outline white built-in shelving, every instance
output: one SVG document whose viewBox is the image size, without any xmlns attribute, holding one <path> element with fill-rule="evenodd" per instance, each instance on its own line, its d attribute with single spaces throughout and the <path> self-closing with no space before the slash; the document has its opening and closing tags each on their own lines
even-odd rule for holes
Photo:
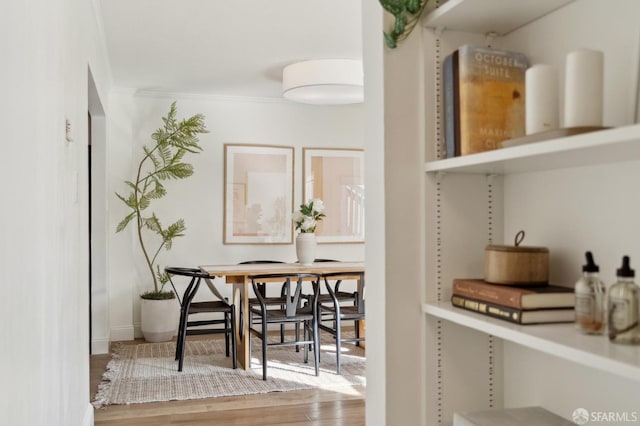
<svg viewBox="0 0 640 426">
<path fill-rule="evenodd" d="M 495 319 L 454 307 L 448 302 L 423 303 L 423 310 L 426 314 L 493 335 L 494 336 L 592 368 L 615 374 L 640 382 L 640 347 L 616 344 L 612 344 L 605 336 L 585 335 L 577 332 L 573 324 L 518 325 L 503 320 Z"/>
<path fill-rule="evenodd" d="M 488 34 L 505 35 L 569 3 L 574 0 L 547 0 L 525 1 L 483 0 L 449 0 L 423 18 L 422 24 L 426 27 L 468 32 L 482 34 Z"/>
<path fill-rule="evenodd" d="M 534 231 L 530 233 L 551 244 L 552 265 L 564 277 L 579 275 L 580 257 L 588 247 L 595 246 L 611 271 L 620 259 L 612 250 L 630 250 L 637 265 L 640 254 L 639 225 L 633 212 L 640 212 L 640 199 L 635 188 L 640 180 L 637 165 L 640 161 L 640 124 L 631 124 L 629 118 L 637 115 L 638 46 L 631 52 L 618 52 L 618 31 L 636 35 L 640 24 L 626 17 L 638 12 L 639 5 L 630 1 L 623 2 L 629 13 L 593 0 L 548 0 L 526 1 L 483 0 L 448 0 L 422 18 L 425 70 L 426 109 L 430 114 L 426 131 L 426 222 L 425 301 L 421 306 L 427 320 L 426 362 L 427 424 L 446 424 L 453 411 L 504 406 L 514 403 L 542 404 L 566 418 L 582 401 L 599 400 L 601 409 L 629 405 L 628 386 L 640 392 L 640 346 L 611 344 L 606 336 L 583 335 L 571 324 L 519 325 L 453 307 L 448 299 L 452 277 L 480 276 L 484 244 L 500 242 L 524 224 Z M 560 65 L 569 48 L 590 47 L 604 50 L 611 77 L 604 87 L 610 98 L 605 108 L 615 125 L 599 131 L 535 142 L 459 157 L 440 159 L 442 139 L 441 106 L 428 103 L 442 98 L 439 79 L 443 58 L 460 44 L 477 42 L 487 35 L 502 36 L 507 48 L 530 54 L 538 62 L 548 60 Z M 523 370 L 530 367 L 510 358 L 506 363 L 501 358 L 517 353 L 524 346 L 529 363 L 533 360 L 539 376 L 567 371 L 559 387 L 535 376 L 534 384 L 520 383 Z M 584 383 L 577 396 L 562 385 L 573 382 Z M 602 24 L 609 30 L 595 33 L 590 30 Z M 599 388 L 603 377 L 614 389 Z M 610 200 L 603 206 L 601 199 Z"/>
<path fill-rule="evenodd" d="M 628 161 L 640 160 L 640 125 L 631 125 L 618 128 L 609 129 L 546 141 L 534 142 L 528 144 L 463 156 L 428 162 L 425 165 L 425 172 L 440 172 L 490 174 L 496 174 L 500 175 L 587 166 Z"/>
</svg>

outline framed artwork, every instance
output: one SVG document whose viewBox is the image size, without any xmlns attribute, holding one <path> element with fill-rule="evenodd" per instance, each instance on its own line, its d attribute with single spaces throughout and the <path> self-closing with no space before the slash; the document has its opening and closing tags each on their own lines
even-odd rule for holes
<svg viewBox="0 0 640 426">
<path fill-rule="evenodd" d="M 304 161 L 303 168 L 303 202 L 313 198 L 320 198 L 324 203 L 326 216 L 318 225 L 315 232 L 318 243 L 363 243 L 365 236 L 365 227 L 364 216 L 365 212 L 364 193 L 364 151 L 359 149 L 333 149 L 303 148 Z"/>
<path fill-rule="evenodd" d="M 293 230 L 291 216 L 293 209 L 293 170 L 294 166 L 293 147 L 257 145 L 224 144 L 224 227 L 223 234 L 224 244 L 291 244 L 293 240 Z"/>
</svg>

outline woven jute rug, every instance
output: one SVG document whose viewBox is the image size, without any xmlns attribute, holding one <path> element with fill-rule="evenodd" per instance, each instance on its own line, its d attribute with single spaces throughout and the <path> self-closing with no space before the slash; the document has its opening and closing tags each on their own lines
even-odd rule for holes
<svg viewBox="0 0 640 426">
<path fill-rule="evenodd" d="M 311 352 L 308 363 L 303 363 L 303 351 L 297 352 L 293 346 L 268 348 L 268 381 L 262 380 L 260 340 L 255 339 L 252 357 L 252 369 L 247 371 L 240 368 L 232 369 L 231 359 L 225 356 L 224 339 L 187 340 L 182 373 L 177 371 L 178 362 L 174 360 L 175 342 L 116 345 L 92 404 L 97 408 L 113 404 L 127 404 L 179 400 L 183 400 L 318 388 L 328 389 L 365 384 L 365 365 L 364 350 L 352 344 L 342 344 L 341 375 L 336 374 L 335 345 L 330 342 L 321 344 L 320 376 L 316 377 Z"/>
</svg>

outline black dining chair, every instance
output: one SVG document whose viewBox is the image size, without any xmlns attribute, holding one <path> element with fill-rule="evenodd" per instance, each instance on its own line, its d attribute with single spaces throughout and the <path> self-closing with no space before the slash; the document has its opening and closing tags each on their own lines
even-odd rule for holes
<svg viewBox="0 0 640 426">
<path fill-rule="evenodd" d="M 342 342 L 352 342 L 359 346 L 359 343 L 365 341 L 365 337 L 360 335 L 360 321 L 365 320 L 364 276 L 364 272 L 354 273 L 337 272 L 324 274 L 322 276 L 326 288 L 331 299 L 331 303 L 319 303 L 320 318 L 319 329 L 329 333 L 333 336 L 336 346 L 336 370 L 337 374 L 341 374 L 341 366 L 340 361 L 342 346 Z M 346 279 L 358 279 L 358 286 L 357 297 L 354 305 L 346 305 L 342 304 L 340 299 L 337 295 L 335 290 L 338 283 Z M 343 321 L 354 322 L 354 329 L 355 337 L 344 337 L 342 333 L 342 325 Z M 329 321 L 333 324 L 331 327 L 324 324 Z"/>
<path fill-rule="evenodd" d="M 280 288 L 280 296 L 267 296 L 267 283 L 261 282 L 256 285 L 258 290 L 262 295 L 266 304 L 271 307 L 276 306 L 280 306 L 281 307 L 285 305 L 284 293 L 285 289 L 285 285 L 284 282 Z M 250 260 L 241 262 L 239 264 L 280 264 L 285 262 L 272 260 Z M 254 291 L 254 297 L 250 297 L 248 300 L 249 307 L 256 307 L 260 304 L 258 299 L 255 295 L 255 289 Z M 285 328 L 283 323 L 280 328 L 281 341 L 284 341 Z"/>
<path fill-rule="evenodd" d="M 261 293 L 265 299 L 267 303 L 279 305 L 282 304 L 284 288 L 284 285 L 281 287 L 280 296 L 267 296 L 267 290 L 266 283 L 258 283 L 258 289 Z M 238 263 L 241 264 L 274 264 L 285 263 L 281 261 L 269 260 L 251 260 Z M 259 303 L 257 297 L 249 297 L 249 305 L 257 306 Z"/>
<path fill-rule="evenodd" d="M 226 356 L 229 357 L 231 352 L 233 368 L 237 368 L 236 323 L 235 306 L 229 303 L 219 292 L 208 274 L 200 269 L 180 267 L 166 267 L 165 271 L 168 275 L 173 289 L 181 305 L 181 309 L 176 347 L 175 359 L 178 360 L 178 371 L 182 371 L 184 358 L 186 335 L 213 334 L 225 334 L 225 348 Z M 217 299 L 212 301 L 193 302 L 194 298 L 199 289 L 202 280 L 205 280 L 207 285 Z M 189 283 L 181 298 L 171 276 L 180 276 L 190 278 Z M 218 318 L 198 320 L 189 320 L 190 315 L 205 314 L 222 314 L 223 318 Z M 214 326 L 216 327 L 203 328 L 203 326 Z"/>
<path fill-rule="evenodd" d="M 340 289 L 342 282 L 341 278 L 337 280 L 333 281 L 333 296 L 327 292 L 322 291 L 323 286 L 320 283 L 320 292 L 317 301 L 318 304 L 324 304 L 332 306 L 334 302 L 334 296 L 340 304 L 347 304 L 356 305 L 358 296 L 357 291 L 345 291 Z M 316 258 L 313 263 L 340 262 L 338 260 L 321 258 Z M 330 317 L 333 315 L 328 311 L 319 309 L 319 313 L 321 317 L 320 321 L 322 321 L 322 316 Z M 306 293 L 303 297 L 307 298 Z"/>
<path fill-rule="evenodd" d="M 335 280 L 334 283 L 333 292 L 336 298 L 342 303 L 346 302 L 351 303 L 355 305 L 357 300 L 357 292 L 340 291 L 340 287 L 342 283 L 342 280 Z M 330 293 L 325 293 L 321 291 L 318 297 L 318 303 L 325 303 L 332 304 L 334 300 Z M 314 260 L 314 263 L 333 262 L 339 262 L 338 260 L 330 259 L 319 258 Z"/>
<path fill-rule="evenodd" d="M 267 347 L 272 346 L 289 346 L 304 347 L 304 363 L 308 362 L 308 348 L 310 344 L 313 348 L 314 356 L 315 376 L 319 375 L 319 356 L 320 347 L 319 343 L 318 310 L 317 298 L 319 291 L 320 276 L 316 274 L 298 273 L 300 274 L 266 274 L 250 276 L 251 283 L 259 303 L 258 307 L 251 307 L 249 315 L 249 353 L 251 353 L 251 336 L 253 335 L 261 339 L 262 347 L 263 380 L 267 380 Z M 275 279 L 284 281 L 284 289 L 285 303 L 283 307 L 268 306 L 267 302 L 258 288 L 258 283 Z M 302 338 L 297 331 L 292 339 L 281 339 L 277 342 L 269 341 L 268 326 L 272 324 L 283 326 L 287 324 L 293 324 L 304 330 Z M 305 280 L 312 282 L 313 294 L 306 305 L 301 305 L 302 287 Z"/>
</svg>

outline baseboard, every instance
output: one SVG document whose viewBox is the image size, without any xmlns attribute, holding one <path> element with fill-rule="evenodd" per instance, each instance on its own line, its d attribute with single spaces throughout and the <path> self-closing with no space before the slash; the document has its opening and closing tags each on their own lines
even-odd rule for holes
<svg viewBox="0 0 640 426">
<path fill-rule="evenodd" d="M 92 339 L 91 346 L 91 352 L 93 355 L 100 354 L 105 354 L 109 353 L 109 343 L 110 339 L 108 338 L 101 338 L 99 339 Z"/>
<path fill-rule="evenodd" d="M 82 423 L 82 426 L 93 426 L 94 424 L 94 407 L 90 404 L 88 404 Z"/>
<path fill-rule="evenodd" d="M 133 326 L 134 332 L 134 337 L 137 338 L 143 338 L 143 335 L 141 329 L 141 323 L 134 323 L 134 328 Z"/>
<path fill-rule="evenodd" d="M 125 341 L 134 340 L 134 326 L 122 326 L 120 327 L 114 327 L 110 329 L 110 333 L 111 341 Z"/>
</svg>

